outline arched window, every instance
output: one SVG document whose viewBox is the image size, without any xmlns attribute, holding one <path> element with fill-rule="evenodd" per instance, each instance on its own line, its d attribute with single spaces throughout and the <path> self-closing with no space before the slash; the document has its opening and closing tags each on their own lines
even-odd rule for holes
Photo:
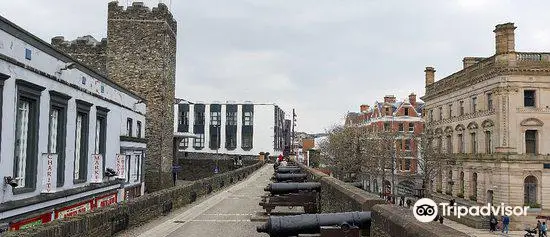
<svg viewBox="0 0 550 237">
<path fill-rule="evenodd" d="M 537 204 L 537 185 L 538 181 L 536 177 L 531 175 L 525 178 L 524 183 L 524 202 L 526 205 L 530 205 Z"/>
<path fill-rule="evenodd" d="M 460 189 L 460 193 L 464 194 L 464 189 L 465 185 L 464 180 L 464 172 L 460 172 L 459 182 L 461 183 L 459 183 L 460 187 L 459 185 Z"/>
<path fill-rule="evenodd" d="M 472 188 L 472 197 L 477 198 L 477 173 L 473 173 L 472 176 L 471 186 Z"/>
</svg>

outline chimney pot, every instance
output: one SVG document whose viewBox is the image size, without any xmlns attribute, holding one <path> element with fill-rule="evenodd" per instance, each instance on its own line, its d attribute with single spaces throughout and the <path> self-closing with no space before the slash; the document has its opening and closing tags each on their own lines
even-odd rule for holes
<svg viewBox="0 0 550 237">
<path fill-rule="evenodd" d="M 426 86 L 433 84 L 435 80 L 435 74 L 436 70 L 432 67 L 426 67 L 425 70 L 425 82 Z"/>
<path fill-rule="evenodd" d="M 515 35 L 514 31 L 517 27 L 514 26 L 514 23 L 506 23 L 502 24 L 496 25 L 495 30 L 493 31 L 495 34 L 495 42 L 496 54 L 502 54 L 511 52 L 515 52 Z"/>
</svg>

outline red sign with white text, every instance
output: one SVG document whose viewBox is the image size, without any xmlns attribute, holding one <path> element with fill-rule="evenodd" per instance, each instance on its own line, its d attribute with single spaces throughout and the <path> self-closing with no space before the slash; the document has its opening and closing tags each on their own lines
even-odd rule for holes
<svg viewBox="0 0 550 237">
<path fill-rule="evenodd" d="M 117 203 L 117 193 L 113 193 L 115 194 L 110 194 L 105 196 L 99 197 L 95 199 L 95 207 L 98 208 L 108 206 Z"/>
</svg>

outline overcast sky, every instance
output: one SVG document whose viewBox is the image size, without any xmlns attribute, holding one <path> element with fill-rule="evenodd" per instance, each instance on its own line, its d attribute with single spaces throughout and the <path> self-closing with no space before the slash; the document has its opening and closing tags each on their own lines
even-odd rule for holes
<svg viewBox="0 0 550 237">
<path fill-rule="evenodd" d="M 494 25 L 513 21 L 516 25 L 516 51 L 550 51 L 550 1 L 464 0 L 457 1 L 319 0 L 171 0 L 163 0 L 170 8 L 178 24 L 178 39 L 176 97 L 197 101 L 232 100 L 277 103 L 289 114 L 294 107 L 298 116 L 298 130 L 308 132 L 322 132 L 331 125 L 341 123 L 347 111 L 357 111 L 361 103 L 370 104 L 388 94 L 395 94 L 400 100 L 412 92 L 424 95 L 424 66 L 435 66 L 437 80 L 460 69 L 464 56 L 489 56 L 494 54 Z M 108 1 L 92 0 L 2 0 L 1 15 L 48 42 L 58 34 L 70 39 L 89 34 L 99 39 L 106 36 L 106 17 Z M 145 0 L 147 6 L 156 5 L 159 1 Z M 120 4 L 125 5 L 132 1 L 121 0 Z"/>
</svg>

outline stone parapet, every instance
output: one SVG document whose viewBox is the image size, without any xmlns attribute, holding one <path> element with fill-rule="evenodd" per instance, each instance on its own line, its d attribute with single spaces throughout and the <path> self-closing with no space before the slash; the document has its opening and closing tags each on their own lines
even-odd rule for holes
<svg viewBox="0 0 550 237">
<path fill-rule="evenodd" d="M 367 192 L 342 181 L 325 174 L 315 169 L 299 164 L 302 169 L 308 174 L 310 179 L 321 182 L 321 212 L 325 213 L 338 212 L 361 211 L 372 211 L 372 220 L 369 232 L 370 236 L 379 237 L 395 236 L 404 237 L 438 237 L 451 236 L 464 237 L 468 235 L 436 222 L 426 223 L 419 222 L 414 217 L 411 209 L 385 204 L 385 201 L 376 195 Z"/>
<path fill-rule="evenodd" d="M 143 2 L 133 2 L 131 6 L 128 6 L 125 10 L 123 6 L 119 6 L 118 1 L 114 1 L 109 3 L 108 8 L 108 19 L 117 19 L 126 20 L 131 19 L 143 21 L 161 21 L 166 22 L 174 33 L 174 36 L 177 32 L 177 24 L 171 13 L 166 5 L 160 2 L 157 7 L 150 8 L 145 6 Z"/>
<path fill-rule="evenodd" d="M 441 224 L 438 222 L 422 223 L 415 219 L 411 210 L 406 208 L 388 205 L 374 205 L 372 212 L 372 219 L 370 237 L 393 237 L 397 236 L 402 237 L 419 237 L 423 236 L 428 237 L 448 236 L 459 237 L 467 237 L 468 235 Z"/>
<path fill-rule="evenodd" d="M 113 236 L 124 229 L 139 226 L 155 218 L 165 214 L 173 208 L 179 208 L 184 206 L 193 202 L 198 198 L 245 178 L 264 165 L 259 161 L 258 163 L 221 174 L 192 182 L 186 185 L 180 185 L 143 196 L 108 207 L 97 209 L 96 211 L 82 214 L 70 218 L 58 220 L 38 226 L 31 227 L 28 229 L 18 231 L 3 233 L 2 237 L 25 237 L 29 236 L 50 237 L 79 236 L 84 237 L 107 236 Z M 121 226 L 120 223 L 125 221 L 128 223 L 124 228 L 116 228 Z"/>
</svg>

